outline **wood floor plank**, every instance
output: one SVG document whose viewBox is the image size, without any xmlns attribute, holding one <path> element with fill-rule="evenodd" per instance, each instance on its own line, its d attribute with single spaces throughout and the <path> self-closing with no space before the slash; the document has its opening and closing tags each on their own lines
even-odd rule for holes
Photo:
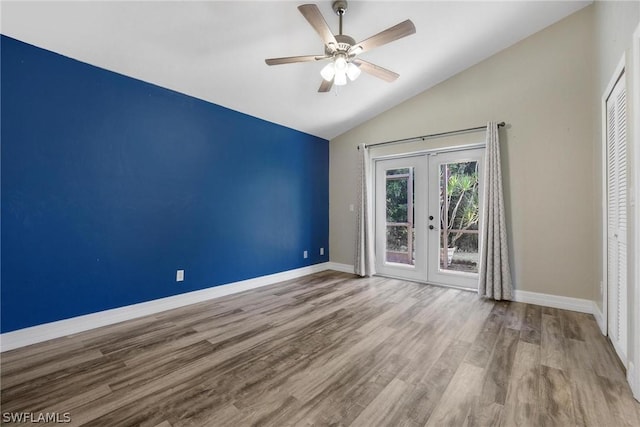
<svg viewBox="0 0 640 427">
<path fill-rule="evenodd" d="M 192 345 L 185 346 L 171 352 L 170 358 L 165 356 L 161 353 L 157 355 L 159 357 L 145 358 L 145 363 L 126 364 L 129 369 L 123 370 L 115 374 L 108 380 L 108 384 L 111 390 L 118 390 L 135 386 L 139 386 L 152 381 L 161 376 L 169 373 L 180 367 L 195 361 L 205 356 L 213 353 L 214 346 L 206 341 L 200 341 Z"/>
<path fill-rule="evenodd" d="M 390 328 L 382 328 L 374 334 L 363 336 L 363 339 L 325 363 L 318 365 L 311 366 L 310 369 L 295 375 L 290 380 L 291 386 L 293 390 L 293 395 L 303 402 L 308 402 L 332 384 L 340 379 L 346 369 L 348 371 L 350 366 L 371 352 L 378 346 L 394 334 L 396 331 Z"/>
<path fill-rule="evenodd" d="M 2 386 L 1 397 L 3 410 L 10 411 L 38 411 L 44 408 L 65 400 L 70 399 L 88 389 L 93 389 L 106 384 L 110 378 L 125 370 L 126 366 L 121 360 L 106 357 L 99 359 L 95 359 L 57 371 L 51 373 L 33 380 L 28 380 L 11 387 Z"/>
<path fill-rule="evenodd" d="M 372 333 L 377 329 L 384 326 L 387 326 L 399 317 L 406 313 L 413 308 L 417 306 L 418 300 L 410 297 L 399 303 L 389 305 L 389 309 L 384 311 L 381 315 L 377 316 L 356 330 L 358 333 L 367 334 Z"/>
<path fill-rule="evenodd" d="M 406 363 L 404 359 L 393 351 L 393 347 L 384 342 L 373 348 L 369 354 L 363 354 L 347 363 L 335 376 L 331 377 L 319 394 L 312 396 L 310 400 L 317 400 L 318 396 L 329 397 L 337 401 L 330 406 L 337 408 L 347 409 L 354 405 L 367 406 Z M 325 407 L 324 411 L 330 411 L 332 407 Z"/>
<path fill-rule="evenodd" d="M 542 320 L 542 307 L 528 304 L 525 311 L 525 317 L 521 329 L 520 339 L 529 343 L 539 345 L 541 340 Z"/>
<path fill-rule="evenodd" d="M 412 389 L 403 399 L 403 412 L 396 422 L 406 419 L 410 420 L 419 425 L 425 425 L 437 405 L 463 360 L 467 351 L 470 347 L 470 343 L 462 341 L 452 341 L 442 353 L 435 363 L 428 368 L 421 369 L 417 366 L 413 368 L 415 373 L 413 377 L 408 379 L 418 378 L 418 381 L 410 382 Z"/>
<path fill-rule="evenodd" d="M 396 378 L 389 383 L 382 391 L 359 415 L 350 426 L 358 426 L 367 427 L 393 425 L 390 423 L 396 415 L 396 409 L 402 405 L 402 398 L 408 387 L 406 383 Z"/>
<path fill-rule="evenodd" d="M 550 314 L 542 314 L 541 347 L 541 364 L 550 367 L 556 368 L 561 370 L 565 368 L 566 357 L 565 353 L 564 336 L 562 332 L 561 321 L 558 316 Z"/>
<path fill-rule="evenodd" d="M 473 426 L 524 425 L 640 426 L 640 403 L 634 400 L 626 383 L 624 367 L 590 315 L 525 304 L 480 299 L 475 293 L 381 277 L 361 278 L 345 273 L 327 271 L 299 278 L 6 352 L 0 358 L 0 402 L 3 412 L 69 412 L 74 426 L 249 426 L 387 425 L 413 427 L 429 425 Z"/>
<path fill-rule="evenodd" d="M 397 351 L 405 351 L 409 356 L 408 363 L 398 375 L 400 379 L 410 384 L 416 384 L 423 381 L 424 377 L 440 359 L 447 348 L 456 342 L 446 335 L 424 335 L 424 339 L 419 339 L 414 341 L 411 346 L 401 346 L 402 350 L 398 349 Z"/>
<path fill-rule="evenodd" d="M 563 333 L 566 338 L 580 341 L 584 341 L 584 333 L 583 328 L 579 319 L 582 317 L 580 313 L 577 313 L 565 310 L 559 310 L 558 313 L 562 319 Z"/>
<path fill-rule="evenodd" d="M 545 365 L 541 365 L 541 371 L 539 397 L 540 408 L 538 425 L 553 426 L 561 427 L 576 424 L 571 388 L 569 377 L 565 371 Z"/>
<path fill-rule="evenodd" d="M 513 367 L 510 376 L 507 394 L 504 405 L 504 411 L 501 423 L 504 427 L 513 426 L 529 426 L 534 427 L 539 425 L 540 403 L 539 387 L 540 371 L 540 346 L 519 340 L 514 358 Z"/>
<path fill-rule="evenodd" d="M 516 302 L 511 302 L 509 305 L 504 317 L 504 327 L 515 330 L 521 330 L 523 325 L 525 321 L 525 316 L 527 308 L 527 304 L 520 303 Z"/>
<path fill-rule="evenodd" d="M 237 425 L 236 421 L 241 415 L 239 410 L 231 403 L 226 405 L 220 406 L 216 411 L 200 411 L 192 413 L 188 416 L 172 417 L 172 422 L 170 425 L 173 427 L 189 427 L 212 426 L 228 426 Z"/>
<path fill-rule="evenodd" d="M 605 395 L 592 371 L 588 371 L 578 372 L 574 369 L 570 375 L 571 393 L 573 404 L 573 408 L 576 424 L 578 426 L 607 426 L 612 425 L 613 415 L 606 400 Z"/>
<path fill-rule="evenodd" d="M 622 382 L 626 382 L 625 370 L 614 349 L 610 342 L 608 337 L 602 335 L 598 326 L 593 318 L 585 317 L 579 319 L 581 330 L 586 341 L 586 345 L 590 354 L 593 368 L 598 375 Z"/>
<path fill-rule="evenodd" d="M 26 381 L 30 381 L 54 372 L 87 362 L 102 358 L 104 354 L 97 350 L 89 350 L 70 355 L 61 354 L 60 357 L 53 359 L 46 359 L 45 363 L 41 363 L 36 366 L 24 366 L 18 369 L 13 369 L 11 373 L 7 374 L 2 373 L 2 386 L 8 388 Z"/>
<path fill-rule="evenodd" d="M 462 363 L 444 392 L 440 401 L 427 422 L 426 426 L 460 426 L 465 424 L 468 413 L 477 398 L 481 388 L 485 370 L 469 363 Z"/>
<path fill-rule="evenodd" d="M 463 326 L 455 339 L 473 343 L 483 329 L 485 320 L 493 308 L 493 303 L 483 299 L 477 299 L 473 308 L 469 313 Z"/>
<path fill-rule="evenodd" d="M 485 320 L 482 328 L 473 343 L 471 348 L 467 354 L 465 361 L 481 368 L 485 368 L 489 362 L 496 342 L 504 320 L 504 306 L 495 305 Z"/>
<path fill-rule="evenodd" d="M 48 363 L 62 355 L 67 356 L 71 356 L 79 352 L 84 352 L 86 347 L 78 340 L 74 340 L 73 337 L 66 336 L 20 348 L 3 352 L 0 357 L 2 364 L 2 376 L 7 376 L 11 375 L 13 371 L 23 371 L 35 366 Z"/>
<path fill-rule="evenodd" d="M 491 359 L 485 371 L 485 377 L 481 393 L 482 399 L 481 403 L 487 404 L 496 403 L 504 405 L 513 368 L 515 361 L 516 351 L 518 347 L 518 339 L 520 331 L 507 328 L 502 328 L 497 339 Z"/>
<path fill-rule="evenodd" d="M 254 404 L 248 407 L 243 408 L 239 415 L 232 419 L 230 424 L 243 426 L 247 425 L 266 426 L 285 426 L 289 421 L 299 410 L 301 405 L 294 397 L 281 393 L 279 393 L 256 400 Z M 212 420 L 217 424 L 219 420 Z"/>
<path fill-rule="evenodd" d="M 634 403 L 628 383 L 624 381 L 598 376 L 598 380 L 604 395 L 612 416 L 611 423 L 613 425 L 624 427 L 640 426 L 640 411 Z"/>
<path fill-rule="evenodd" d="M 504 406 L 495 402 L 487 404 L 483 403 L 480 403 L 480 399 L 476 399 L 475 403 L 471 405 L 465 423 L 465 427 L 478 427 L 497 426 L 501 425 L 502 417 L 503 419 Z"/>
<path fill-rule="evenodd" d="M 69 398 L 59 402 L 53 403 L 48 407 L 46 407 L 40 411 L 46 413 L 54 413 L 52 412 L 63 413 L 67 412 L 70 413 L 79 407 L 95 400 L 103 398 L 113 392 L 108 385 L 101 385 L 97 387 L 75 394 Z"/>
</svg>

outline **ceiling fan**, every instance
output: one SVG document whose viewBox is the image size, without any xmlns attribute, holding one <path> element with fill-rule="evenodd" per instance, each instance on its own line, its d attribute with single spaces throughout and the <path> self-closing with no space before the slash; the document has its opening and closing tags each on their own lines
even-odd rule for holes
<svg viewBox="0 0 640 427">
<path fill-rule="evenodd" d="M 399 74 L 361 59 L 357 57 L 359 54 L 415 33 L 415 25 L 408 19 L 400 23 L 357 43 L 354 38 L 342 34 L 342 18 L 347 9 L 347 1 L 339 0 L 332 3 L 333 10 L 339 17 L 339 34 L 334 35 L 331 31 L 318 8 L 315 4 L 304 4 L 297 8 L 319 35 L 324 43 L 324 55 L 310 55 L 265 59 L 266 65 L 276 65 L 300 62 L 318 61 L 327 59 L 331 61 L 322 69 L 321 74 L 323 80 L 317 92 L 329 92 L 334 84 L 338 86 L 347 84 L 347 79 L 354 81 L 363 71 L 388 82 L 396 80 Z"/>
</svg>

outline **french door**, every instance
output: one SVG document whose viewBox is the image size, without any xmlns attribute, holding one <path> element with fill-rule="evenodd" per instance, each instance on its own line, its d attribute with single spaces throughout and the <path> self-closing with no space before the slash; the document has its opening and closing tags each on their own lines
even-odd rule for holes
<svg viewBox="0 0 640 427">
<path fill-rule="evenodd" d="M 467 288 L 476 288 L 478 279 L 481 215 L 482 171 L 484 148 L 445 152 L 433 152 L 397 158 L 375 160 L 375 211 L 376 271 L 380 274 L 407 279 Z"/>
</svg>

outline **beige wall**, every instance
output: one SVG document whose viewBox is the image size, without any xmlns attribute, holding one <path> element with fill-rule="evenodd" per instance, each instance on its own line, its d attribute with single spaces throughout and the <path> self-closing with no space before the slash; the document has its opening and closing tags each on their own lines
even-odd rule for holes
<svg viewBox="0 0 640 427">
<path fill-rule="evenodd" d="M 594 7 L 590 6 L 392 109 L 331 141 L 330 150 L 330 238 L 331 262 L 353 264 L 355 232 L 355 215 L 348 206 L 356 203 L 357 168 L 356 147 L 359 143 L 370 143 L 481 125 L 490 120 L 506 121 L 508 127 L 500 131 L 507 215 L 511 236 L 511 255 L 514 280 L 516 289 L 594 300 L 598 282 L 597 245 L 599 241 L 594 183 L 594 124 L 596 89 L 595 84 L 595 53 L 593 47 Z M 445 145 L 451 141 L 440 139 L 425 145 Z M 467 137 L 483 140 L 483 133 Z M 415 150 L 415 146 L 405 145 L 406 150 Z"/>
</svg>

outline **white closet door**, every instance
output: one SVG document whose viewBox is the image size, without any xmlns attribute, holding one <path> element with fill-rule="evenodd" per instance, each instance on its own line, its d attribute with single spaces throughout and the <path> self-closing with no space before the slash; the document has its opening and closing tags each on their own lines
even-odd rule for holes
<svg viewBox="0 0 640 427">
<path fill-rule="evenodd" d="M 618 80 L 606 102 L 607 150 L 607 263 L 608 299 L 608 334 L 621 360 L 626 366 L 627 354 L 627 156 L 626 93 L 624 72 Z"/>
</svg>

